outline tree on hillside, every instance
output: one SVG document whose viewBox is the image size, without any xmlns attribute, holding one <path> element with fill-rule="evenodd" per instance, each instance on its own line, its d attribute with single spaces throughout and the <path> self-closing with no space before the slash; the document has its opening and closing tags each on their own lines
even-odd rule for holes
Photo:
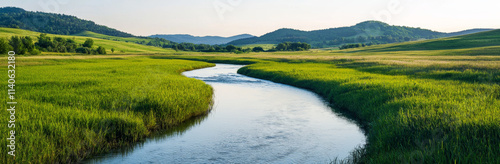
<svg viewBox="0 0 500 164">
<path fill-rule="evenodd" d="M 92 47 L 94 43 L 94 41 L 90 38 L 86 39 L 86 40 L 82 46 L 84 46 L 82 47 L 92 48 Z"/>
<path fill-rule="evenodd" d="M 67 38 L 65 41 L 65 46 L 67 50 L 67 52 L 76 52 L 76 48 L 78 48 L 78 43 L 75 43 L 77 42 L 73 39 Z"/>
<path fill-rule="evenodd" d="M 367 45 L 363 43 L 364 44 L 358 43 L 354 44 L 349 44 L 343 45 L 339 47 L 340 50 L 354 48 L 365 47 L 370 45 Z"/>
<path fill-rule="evenodd" d="M 31 37 L 27 36 L 23 37 L 22 38 L 22 42 L 25 47 L 29 53 L 30 52 L 33 51 L 35 48 L 35 44 L 34 46 L 33 39 Z"/>
<path fill-rule="evenodd" d="M 296 42 L 285 42 L 277 45 L 276 50 L 281 51 L 302 51 L 309 50 L 311 47 L 311 45 L 306 43 Z"/>
<path fill-rule="evenodd" d="M 12 36 L 9 43 L 12 47 L 15 53 L 21 55 L 26 53 L 26 48 L 25 48 L 21 38 L 18 36 Z"/>
<path fill-rule="evenodd" d="M 90 54 L 92 53 L 92 50 L 90 48 L 84 47 L 80 47 L 75 50 L 77 53 Z"/>
<path fill-rule="evenodd" d="M 205 51 L 207 52 L 216 52 L 216 49 L 212 46 L 211 45 L 208 49 L 208 50 Z"/>
<path fill-rule="evenodd" d="M 32 55 L 37 55 L 41 53 L 38 49 L 36 49 L 34 42 L 32 38 L 28 36 L 24 36 L 26 37 L 21 37 L 22 42 L 24 46 L 25 47 L 27 52 L 28 52 Z"/>
<path fill-rule="evenodd" d="M 5 54 L 9 51 L 13 49 L 12 48 L 9 44 L 9 41 L 8 40 L 4 38 L 0 38 L 0 54 Z"/>
<path fill-rule="evenodd" d="M 237 48 L 237 47 L 233 45 L 228 45 L 227 47 L 226 45 L 226 50 L 229 52 L 233 52 L 238 49 Z"/>
<path fill-rule="evenodd" d="M 42 51 L 48 51 L 46 50 L 50 47 L 52 47 L 52 42 L 51 38 L 46 35 L 48 34 L 43 33 L 38 37 L 38 41 L 35 45 L 40 47 Z"/>
<path fill-rule="evenodd" d="M 181 44 L 179 44 L 175 47 L 177 47 L 177 50 L 185 50 L 183 45 Z"/>
<path fill-rule="evenodd" d="M 263 52 L 264 50 L 262 47 L 258 46 L 256 47 L 255 47 L 251 50 L 254 52 Z"/>
<path fill-rule="evenodd" d="M 286 43 L 281 43 L 277 45 L 276 49 L 280 51 L 286 51 L 287 49 L 288 48 Z"/>
<path fill-rule="evenodd" d="M 100 54 L 106 54 L 106 51 L 104 47 L 100 46 L 97 48 L 97 53 Z"/>
</svg>

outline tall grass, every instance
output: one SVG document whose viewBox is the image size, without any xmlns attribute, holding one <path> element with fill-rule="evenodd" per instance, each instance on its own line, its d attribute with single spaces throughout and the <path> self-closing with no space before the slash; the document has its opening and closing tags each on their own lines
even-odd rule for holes
<svg viewBox="0 0 500 164">
<path fill-rule="evenodd" d="M 212 98 L 212 90 L 210 86 L 198 80 L 188 78 L 180 75 L 181 71 L 211 66 L 214 64 L 191 61 L 137 58 L 95 59 L 30 59 L 18 58 L 18 64 L 16 74 L 17 93 L 16 122 L 16 158 L 7 155 L 8 148 L 4 146 L 0 148 L 0 163 L 66 163 L 79 161 L 90 156 L 108 151 L 113 148 L 127 145 L 140 140 L 156 131 L 167 129 L 180 123 L 192 117 L 206 113 L 210 106 Z M 1 122 L 6 126 L 0 126 L 0 134 L 8 134 L 7 122 L 10 115 L 6 112 L 1 112 Z M 0 144 L 7 145 L 7 140 L 1 139 Z M 0 108 L 7 109 L 6 103 L 2 103 Z M 2 67 L 0 72 L 6 72 L 6 67 Z M 6 82 L 6 76 L 0 79 Z"/>
<path fill-rule="evenodd" d="M 309 89 L 321 95 L 340 109 L 354 114 L 368 132 L 368 143 L 364 150 L 357 150 L 353 153 L 363 157 L 354 156 L 346 161 L 335 162 L 378 163 L 500 163 L 500 97 L 500 30 L 487 32 L 450 38 L 373 46 L 355 49 L 332 51 L 286 52 L 240 54 L 198 54 L 187 56 L 170 56 L 164 58 L 173 58 L 231 63 L 256 63 L 238 70 L 243 74 Z"/>
<path fill-rule="evenodd" d="M 168 128 L 188 118 L 205 112 L 210 103 L 212 92 L 209 86 L 199 81 L 179 76 L 182 70 L 211 66 L 206 63 L 164 59 L 185 59 L 218 62 L 253 64 L 241 69 L 240 73 L 308 89 L 318 93 L 342 110 L 352 112 L 368 132 L 368 145 L 363 149 L 357 149 L 347 162 L 366 163 L 500 163 L 500 85 L 499 30 L 478 34 L 424 41 L 372 46 L 366 48 L 337 51 L 286 52 L 241 54 L 193 53 L 189 55 L 156 56 L 152 59 L 142 58 L 128 58 L 102 59 L 103 56 L 82 57 L 48 57 L 41 59 L 31 57 L 21 58 L 17 69 L 18 103 L 16 129 L 18 150 L 16 160 L 6 155 L 7 147 L 0 148 L 1 162 L 34 163 L 72 162 L 139 140 L 157 130 Z M 172 53 L 141 45 L 97 39 L 95 43 L 136 53 Z M 0 38 L 15 35 L 38 35 L 38 33 L 18 29 L 0 28 Z M 7 126 L 0 127 L 0 133 L 7 134 Z M 7 119 L 8 113 L 2 112 L 1 117 Z M 76 36 L 77 40 L 82 41 L 85 37 Z M 6 145 L 7 140 L 1 140 L 0 144 Z M 7 125 L 7 120 L 3 119 L 2 124 Z M 0 80 L 6 81 L 5 75 Z"/>
<path fill-rule="evenodd" d="M 369 71 L 353 69 L 364 66 L 355 67 L 351 62 L 350 67 L 340 67 L 341 63 L 330 64 L 324 63 L 293 63 L 263 62 L 245 67 L 239 70 L 240 73 L 254 77 L 261 78 L 309 89 L 321 95 L 339 108 L 353 112 L 366 127 L 368 131 L 368 144 L 366 148 L 366 155 L 361 162 L 372 163 L 470 163 L 500 163 L 500 143 L 500 87 L 496 81 L 491 81 L 475 79 L 479 82 L 468 82 L 452 79 L 436 79 L 400 74 L 390 74 L 391 69 L 373 68 Z M 425 77 L 434 75 L 420 75 Z M 476 72 L 479 74 L 488 72 Z"/>
</svg>

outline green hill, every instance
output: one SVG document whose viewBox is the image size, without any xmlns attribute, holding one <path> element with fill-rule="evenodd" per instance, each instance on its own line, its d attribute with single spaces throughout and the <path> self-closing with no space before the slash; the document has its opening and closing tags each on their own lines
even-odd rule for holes
<svg viewBox="0 0 500 164">
<path fill-rule="evenodd" d="M 80 36 L 96 38 L 104 39 L 108 40 L 119 41 L 127 42 L 140 43 L 145 43 L 149 42 L 153 40 L 152 38 L 144 37 L 123 37 L 113 36 L 97 33 L 89 31 L 85 31 L 75 34 L 72 35 L 76 36 Z"/>
<path fill-rule="evenodd" d="M 442 33 L 424 29 L 399 26 L 391 26 L 385 23 L 376 21 L 366 21 L 353 26 L 311 31 L 303 31 L 292 29 L 281 29 L 264 35 L 260 37 L 236 40 L 228 44 L 240 45 L 251 44 L 275 44 L 283 42 L 306 42 L 311 44 L 315 47 L 321 47 L 336 46 L 347 43 L 360 43 L 371 42 L 376 44 L 385 43 L 390 43 L 414 40 L 435 38 L 445 35 Z"/>
<path fill-rule="evenodd" d="M 469 30 L 453 33 L 443 33 L 425 29 L 402 26 L 392 26 L 382 22 L 374 21 L 367 21 L 354 25 L 356 26 L 335 28 L 311 31 L 303 31 L 292 29 L 282 29 L 263 35 L 264 36 L 237 40 L 229 43 L 235 45 L 262 44 L 276 44 L 284 42 L 305 42 L 311 44 L 314 48 L 334 47 L 345 44 L 352 43 L 359 43 L 378 44 L 393 43 L 437 38 L 461 35 L 470 33 L 486 31 L 492 29 L 479 29 Z"/>
<path fill-rule="evenodd" d="M 75 34 L 80 33 L 86 31 L 90 31 L 103 34 L 112 36 L 127 37 L 133 37 L 133 35 L 111 28 L 101 25 L 95 24 L 94 22 L 77 18 L 77 17 L 68 15 L 38 12 L 25 11 L 24 9 L 13 7 L 4 7 L 0 9 L 0 27 L 18 28 L 23 29 L 45 33 L 67 35 Z"/>
<path fill-rule="evenodd" d="M 410 50 L 433 50 L 454 49 L 458 49 L 479 47 L 496 46 L 500 46 L 500 30 L 493 30 L 491 31 L 483 32 L 472 34 L 453 37 L 437 39 L 421 41 L 396 44 L 384 46 L 384 48 L 379 48 L 379 50 L 391 50 L 395 51 Z"/>
<path fill-rule="evenodd" d="M 402 55 L 441 55 L 450 56 L 448 55 L 472 56 L 483 55 L 496 56 L 500 55 L 500 30 L 489 31 L 471 34 L 452 37 L 419 41 L 390 44 L 370 46 L 369 47 L 350 49 L 338 51 L 334 53 L 348 53 L 360 55 L 379 55 L 383 54 Z"/>
<path fill-rule="evenodd" d="M 66 38 L 72 38 L 78 43 L 82 44 L 88 38 L 93 38 L 95 44 L 93 45 L 102 46 L 106 49 L 108 54 L 139 54 L 162 53 L 169 53 L 176 52 L 171 49 L 166 49 L 166 48 L 137 44 L 133 41 L 143 41 L 152 40 L 147 38 L 143 39 L 136 37 L 132 37 L 128 38 L 109 36 L 102 34 L 87 32 L 88 36 L 79 36 L 61 35 L 49 34 L 50 38 L 56 36 Z M 0 27 L 0 38 L 9 38 L 12 36 L 29 36 L 35 39 L 42 33 L 19 29 L 9 28 L 4 28 Z M 114 53 L 110 52 L 111 48 L 115 49 Z M 52 53 L 46 52 L 43 54 L 50 54 Z M 93 36 L 89 35 L 92 34 Z"/>
</svg>

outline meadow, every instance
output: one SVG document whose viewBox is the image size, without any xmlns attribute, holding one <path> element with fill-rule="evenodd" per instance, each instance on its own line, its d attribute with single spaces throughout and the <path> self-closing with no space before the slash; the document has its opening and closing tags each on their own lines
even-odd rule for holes
<svg viewBox="0 0 500 164">
<path fill-rule="evenodd" d="M 463 80 L 451 78 L 446 75 L 441 76 L 426 72 L 420 72 L 418 76 L 393 73 L 391 66 L 384 66 L 368 67 L 364 64 L 350 63 L 289 63 L 269 62 L 245 67 L 238 72 L 246 75 L 292 85 L 311 90 L 319 94 L 339 109 L 347 111 L 352 114 L 364 125 L 368 132 L 368 144 L 362 162 L 373 163 L 390 163 L 394 162 L 413 163 L 417 162 L 432 163 L 498 163 L 500 159 L 498 158 L 500 142 L 500 87 L 497 82 L 486 79 Z M 464 79 L 470 78 L 469 74 L 481 75 L 485 72 L 473 71 L 457 73 L 464 74 Z"/>
<path fill-rule="evenodd" d="M 499 163 L 500 145 L 500 89 L 499 56 L 465 56 L 457 57 L 435 56 L 336 56 L 335 58 L 318 56 L 312 58 L 307 54 L 301 55 L 295 54 L 278 57 L 273 54 L 256 54 L 254 58 L 230 56 L 216 57 L 209 55 L 156 57 L 160 58 L 178 58 L 226 63 L 252 64 L 239 70 L 241 74 L 307 89 L 317 93 L 342 113 L 355 120 L 367 131 L 368 143 L 365 147 L 355 150 L 350 158 L 335 162 L 360 163 Z"/>
<path fill-rule="evenodd" d="M 168 129 L 192 116 L 205 113 L 210 105 L 212 92 L 209 86 L 200 81 L 178 75 L 184 70 L 213 66 L 205 62 L 220 63 L 249 64 L 238 73 L 308 89 L 317 93 L 341 112 L 356 120 L 367 132 L 368 144 L 354 152 L 347 162 L 360 163 L 500 163 L 500 82 L 500 30 L 476 34 L 439 39 L 373 46 L 354 49 L 326 51 L 314 50 L 303 52 L 265 52 L 244 54 L 180 52 L 134 44 L 141 48 L 128 55 L 113 54 L 107 55 L 75 56 L 32 56 L 19 58 L 18 79 L 19 100 L 18 129 L 20 137 L 18 141 L 19 155 L 16 162 L 29 162 L 36 163 L 76 161 L 132 143 L 163 129 Z M 0 37 L 11 35 L 38 35 L 38 33 L 21 30 L 0 28 Z M 132 47 L 131 43 L 108 40 L 97 40 L 126 48 Z M 6 127 L 0 127 L 0 133 L 7 133 Z M 1 158 L 7 159 L 4 146 Z M 77 37 L 82 42 L 87 37 Z M 3 113 L 1 117 L 7 117 L 7 113 Z"/>
<path fill-rule="evenodd" d="M 239 70 L 241 74 L 308 89 L 317 93 L 323 97 L 341 112 L 358 121 L 367 132 L 368 143 L 365 147 L 354 151 L 351 157 L 339 162 L 358 163 L 500 163 L 500 112 L 500 30 L 450 38 L 375 46 L 363 48 L 328 52 L 322 51 L 259 53 L 238 55 L 226 54 L 217 56 L 213 55 L 165 56 L 161 58 L 187 59 L 214 62 L 252 64 Z"/>
<path fill-rule="evenodd" d="M 159 132 L 173 127 L 195 116 L 206 114 L 211 107 L 213 91 L 211 87 L 199 80 L 187 78 L 179 74 L 183 71 L 206 67 L 215 66 L 213 64 L 193 61 L 151 59 L 143 57 L 134 57 L 94 58 L 90 56 L 86 58 L 49 59 L 41 58 L 17 58 L 16 100 L 20 103 L 16 106 L 16 157 L 14 158 L 7 154 L 8 147 L 4 146 L 0 148 L 0 154 L 1 163 L 73 163 L 97 154 L 101 154 L 116 148 L 126 146 Z M 8 126 L 0 126 L 0 134 L 8 134 Z M 6 119 L 11 115 L 7 112 L 2 112 L 1 117 Z M 8 140 L 1 140 L 0 144 L 7 145 Z M 7 110 L 7 104 L 2 103 L 1 107 Z M 0 71 L 7 72 L 6 67 L 1 67 Z M 8 120 L 3 119 L 2 123 L 6 125 Z M 6 75 L 2 80 L 7 81 Z"/>
</svg>

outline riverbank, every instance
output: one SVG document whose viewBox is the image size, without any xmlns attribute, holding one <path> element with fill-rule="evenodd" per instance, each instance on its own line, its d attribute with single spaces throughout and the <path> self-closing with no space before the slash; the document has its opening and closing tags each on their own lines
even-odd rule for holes
<svg viewBox="0 0 500 164">
<path fill-rule="evenodd" d="M 202 80 L 214 88 L 214 110 L 200 123 L 192 126 L 186 131 L 179 131 L 174 134 L 150 139 L 124 152 L 117 152 L 104 155 L 99 158 L 86 161 L 90 163 L 155 163 L 159 161 L 167 163 L 239 163 L 326 163 L 335 158 L 343 159 L 358 146 L 364 145 L 366 140 L 364 134 L 357 125 L 350 120 L 336 114 L 318 95 L 303 89 L 237 74 L 237 70 L 243 65 L 216 64 L 218 66 L 184 72 L 185 76 Z"/>
<path fill-rule="evenodd" d="M 361 162 L 372 163 L 411 162 L 439 163 L 496 163 L 500 160 L 496 155 L 500 149 L 499 138 L 499 105 L 498 65 L 484 65 L 482 61 L 495 62 L 494 57 L 483 56 L 450 58 L 445 56 L 421 57 L 397 56 L 377 57 L 376 60 L 369 56 L 365 59 L 361 56 L 350 56 L 321 59 L 302 59 L 298 56 L 287 56 L 268 58 L 265 53 L 263 59 L 258 55 L 251 58 L 234 55 L 215 56 L 169 56 L 135 57 L 104 59 L 26 59 L 22 62 L 25 66 L 17 73 L 28 75 L 20 83 L 20 89 L 31 91 L 26 93 L 18 92 L 25 103 L 19 111 L 22 119 L 18 120 L 25 134 L 33 135 L 19 139 L 19 148 L 27 146 L 21 143 L 29 143 L 30 149 L 19 149 L 24 161 L 71 161 L 108 151 L 114 147 L 127 145 L 152 133 L 149 129 L 153 123 L 145 119 L 148 113 L 128 110 L 126 106 L 112 101 L 113 94 L 124 101 L 141 100 L 145 93 L 152 91 L 153 87 L 145 87 L 154 84 L 156 80 L 141 81 L 145 78 L 150 79 L 166 78 L 170 82 L 159 86 L 177 86 L 168 88 L 168 93 L 153 93 L 163 95 L 186 95 L 168 102 L 180 103 L 184 99 L 194 98 L 200 90 L 190 87 L 174 90 L 190 81 L 202 88 L 211 88 L 202 82 L 179 75 L 183 70 L 213 66 L 207 63 L 177 60 L 160 60 L 176 58 L 223 63 L 253 64 L 239 71 L 243 74 L 312 90 L 340 109 L 354 114 L 368 132 L 368 144 L 364 150 L 358 151 Z M 109 92 L 108 96 L 101 96 L 102 100 L 92 98 L 97 90 L 99 96 Z M 158 97 L 151 97 L 153 103 L 162 104 Z M 105 84 L 107 89 L 101 92 L 99 84 Z M 45 124 L 29 120 L 47 120 Z M 116 133 L 126 137 L 116 139 Z M 53 156 L 47 156 L 45 152 L 53 152 Z M 207 93 L 205 104 L 210 104 Z M 199 109 L 205 111 L 206 106 L 202 105 Z M 129 88 L 139 88 L 132 93 Z M 124 81 L 127 87 L 119 87 Z M 185 93 L 184 89 L 195 89 Z M 88 105 L 92 109 L 82 110 Z M 137 95 L 129 98 L 123 95 Z M 78 77 L 73 80 L 65 77 Z M 102 127 L 115 127 L 110 130 Z M 61 89 L 68 92 L 60 94 Z M 142 69 L 133 69 L 132 65 Z M 145 70 L 152 73 L 143 74 Z M 165 73 L 159 70 L 170 70 Z M 106 109 L 114 106 L 119 108 Z M 424 59 L 428 62 L 419 62 Z M 159 117 L 153 114 L 153 118 Z"/>
<path fill-rule="evenodd" d="M 360 154 L 362 163 L 411 163 L 415 162 L 430 163 L 498 163 L 500 158 L 496 155 L 500 154 L 500 139 L 499 100 L 500 86 L 487 79 L 471 83 L 464 80 L 450 80 L 445 77 L 425 78 L 407 74 L 394 74 L 397 67 L 391 68 L 383 65 L 367 67 L 361 63 L 344 63 L 331 64 L 323 63 L 292 63 L 267 62 L 250 65 L 237 71 L 245 75 L 304 88 L 314 91 L 342 110 L 346 110 L 354 114 L 368 130 L 368 144 L 363 152 L 367 154 Z M 435 71 L 420 72 L 419 76 L 428 77 Z M 410 72 L 411 68 L 405 68 Z"/>
<path fill-rule="evenodd" d="M 144 139 L 158 131 L 162 131 L 178 124 L 195 116 L 205 114 L 211 107 L 213 91 L 211 87 L 199 80 L 188 78 L 180 74 L 184 71 L 214 66 L 214 64 L 193 61 L 177 60 L 164 60 L 139 57 L 114 58 L 110 57 L 98 59 L 87 58 L 83 59 L 47 59 L 25 58 L 17 58 L 16 81 L 16 99 L 18 103 L 16 107 L 16 159 L 7 154 L 8 147 L 2 147 L 0 154 L 1 161 L 7 163 L 69 163 L 76 162 L 94 155 L 104 153 L 118 147 L 123 147 Z M 9 129 L 3 125 L 0 129 L 1 134 L 7 134 Z M 8 118 L 8 113 L 2 111 L 1 118 Z M 8 140 L 1 140 L 0 144 L 7 145 Z M 1 104 L 2 108 L 7 109 L 7 104 Z M 1 71 L 6 72 L 6 67 L 1 67 Z M 7 82 L 7 75 L 1 79 Z"/>
<path fill-rule="evenodd" d="M 254 63 L 239 70 L 243 74 L 308 89 L 317 93 L 342 110 L 353 114 L 368 131 L 368 143 L 365 149 L 357 151 L 361 163 L 500 163 L 500 109 L 500 83 L 499 30 L 447 38 L 373 46 L 362 48 L 334 51 L 285 52 L 240 54 L 198 54 L 179 56 L 165 56 L 160 58 L 176 58 L 193 60 L 238 63 Z"/>
<path fill-rule="evenodd" d="M 269 80 L 311 90 L 319 94 L 337 108 L 346 112 L 359 122 L 368 133 L 368 143 L 365 148 L 354 152 L 355 156 L 350 160 L 359 163 L 412 163 L 416 162 L 429 163 L 500 163 L 500 159 L 495 154 L 500 154 L 500 121 L 498 117 L 500 102 L 500 72 L 497 63 L 497 56 L 460 56 L 456 57 L 442 56 L 324 56 L 315 56 L 306 53 L 302 55 L 286 55 L 271 57 L 267 54 L 257 55 L 251 57 L 236 55 L 226 55 L 219 57 L 203 55 L 157 57 L 161 58 L 178 58 L 201 61 L 231 63 L 250 63 L 250 65 L 241 69 L 239 73 L 253 77 Z"/>
</svg>

